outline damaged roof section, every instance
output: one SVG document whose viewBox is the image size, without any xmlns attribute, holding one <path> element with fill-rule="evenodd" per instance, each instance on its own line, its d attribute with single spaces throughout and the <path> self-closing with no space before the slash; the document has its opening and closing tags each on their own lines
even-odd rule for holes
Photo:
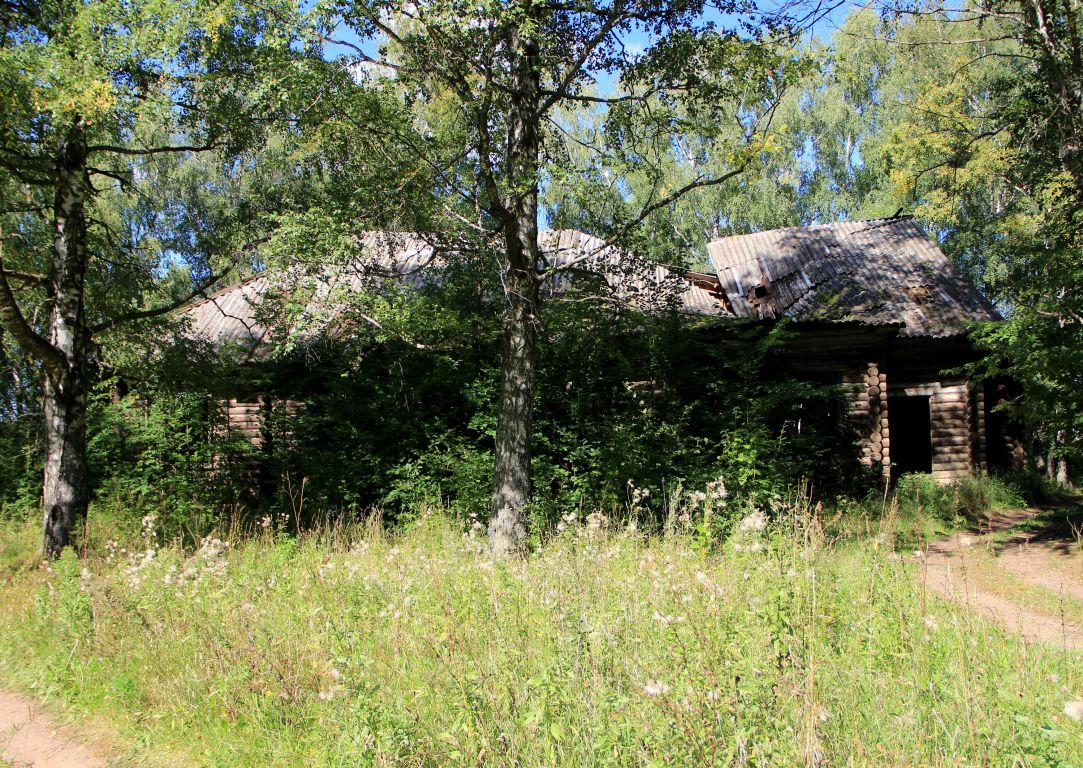
<svg viewBox="0 0 1083 768">
<path fill-rule="evenodd" d="M 377 326 L 379 322 L 365 315 L 355 299 L 376 293 L 387 280 L 414 291 L 431 284 L 440 284 L 452 247 L 418 234 L 380 232 L 366 234 L 359 239 L 357 258 L 346 264 L 295 265 L 283 270 L 269 270 L 189 305 L 184 311 L 188 336 L 233 348 L 241 361 L 267 356 L 276 344 L 313 337 L 334 327 L 347 313 Z M 574 230 L 554 230 L 541 233 L 543 260 L 538 269 L 545 274 L 543 292 L 561 298 L 595 298 L 647 312 L 671 308 L 686 315 L 731 316 L 717 291 L 711 285 L 689 281 L 683 273 L 620 251 L 599 238 Z M 287 318 L 277 319 L 270 298 L 294 305 Z"/>
<path fill-rule="evenodd" d="M 731 316 L 725 305 L 723 296 L 704 282 L 691 279 L 692 274 L 631 255 L 596 237 L 577 230 L 564 229 L 542 232 L 540 238 L 545 266 L 554 273 L 549 288 L 557 296 L 573 294 L 575 287 L 575 276 L 588 273 L 602 283 L 603 293 L 597 298 L 632 307 L 645 313 L 673 307 L 680 314 L 694 316 Z"/>
<path fill-rule="evenodd" d="M 357 259 L 349 264 L 294 265 L 284 270 L 269 270 L 227 287 L 187 306 L 183 313 L 188 337 L 212 342 L 218 348 L 232 348 L 239 362 L 267 356 L 274 344 L 302 337 L 314 336 L 335 323 L 350 304 L 350 297 L 378 289 L 381 281 L 390 279 L 417 290 L 432 281 L 443 265 L 442 259 L 430 241 L 415 235 L 382 232 L 366 234 L 359 238 Z M 294 303 L 293 312 L 279 313 L 268 299 L 281 299 L 284 306 Z"/>
<path fill-rule="evenodd" d="M 823 321 L 881 326 L 900 326 L 900 336 L 941 337 L 963 334 L 971 323 L 1000 319 L 993 307 L 956 268 L 913 219 L 906 217 L 782 229 L 718 239 L 708 245 L 709 257 L 735 316 L 751 319 L 787 318 L 807 322 Z"/>
<path fill-rule="evenodd" d="M 707 246 L 715 274 L 680 271 L 629 254 L 600 239 L 577 230 L 555 230 L 541 233 L 543 290 L 548 296 L 572 300 L 599 300 L 649 313 L 670 309 L 687 316 L 764 320 L 787 318 L 800 322 L 844 323 L 896 329 L 900 336 L 945 337 L 964 334 L 972 323 L 999 319 L 995 309 L 951 263 L 915 221 L 907 217 L 782 229 L 717 239 Z M 344 316 L 378 325 L 357 300 L 386 288 L 386 280 L 413 291 L 442 281 L 455 246 L 422 235 L 382 232 L 361 236 L 355 260 L 344 264 L 293 265 L 286 269 L 264 272 L 190 305 L 185 311 L 189 336 L 236 348 L 240 360 L 266 356 L 274 346 L 324 333 L 343 323 Z M 274 316 L 272 296 L 291 311 Z"/>
</svg>

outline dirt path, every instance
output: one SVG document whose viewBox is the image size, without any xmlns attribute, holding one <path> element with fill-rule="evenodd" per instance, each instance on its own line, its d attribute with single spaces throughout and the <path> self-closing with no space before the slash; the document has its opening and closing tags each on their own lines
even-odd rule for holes
<svg viewBox="0 0 1083 768">
<path fill-rule="evenodd" d="M 88 748 L 78 743 L 64 733 L 63 729 L 47 714 L 43 712 L 29 699 L 19 694 L 0 690 L 0 765 L 10 765 L 14 768 L 105 768 L 108 762 Z"/>
<path fill-rule="evenodd" d="M 1020 525 L 1041 511 L 1032 509 L 1001 513 L 989 520 L 980 533 L 956 534 L 929 545 L 921 559 L 923 584 L 934 593 L 964 604 L 976 613 L 995 622 L 1028 642 L 1040 641 L 1065 648 L 1083 651 L 1083 623 L 1056 610 L 1055 605 L 1067 598 L 1083 601 L 1083 555 L 1078 554 L 1075 532 L 1069 525 L 1058 525 L 1013 536 L 999 546 L 994 545 L 992 536 Z M 1024 588 L 1035 588 L 1048 594 L 1048 600 L 1022 602 L 1019 597 L 1003 593 L 999 583 L 1002 579 L 1007 582 L 1015 581 Z"/>
</svg>

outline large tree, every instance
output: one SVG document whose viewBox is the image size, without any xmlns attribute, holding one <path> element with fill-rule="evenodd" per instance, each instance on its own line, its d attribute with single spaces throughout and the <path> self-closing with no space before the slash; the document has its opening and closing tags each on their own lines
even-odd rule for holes
<svg viewBox="0 0 1083 768">
<path fill-rule="evenodd" d="M 606 194 L 605 214 L 593 218 L 594 230 L 619 246 L 634 243 L 639 225 L 694 190 L 720 185 L 744 171 L 768 149 L 770 120 L 799 57 L 787 43 L 793 20 L 762 14 L 740 0 L 709 6 L 699 0 L 592 0 L 572 3 L 549 0 L 427 0 L 421 3 L 365 0 L 317 4 L 324 42 L 350 53 L 363 88 L 396 93 L 412 120 L 411 131 L 398 130 L 393 123 L 367 124 L 360 130 L 389 138 L 424 167 L 441 202 L 434 222 L 446 233 L 455 232 L 490 251 L 501 290 L 503 337 L 502 366 L 497 408 L 489 544 L 496 555 L 519 551 L 526 540 L 525 518 L 531 499 L 531 444 L 538 329 L 543 319 L 542 288 L 556 270 L 539 245 L 539 225 L 553 214 L 538 201 L 543 191 L 553 199 L 568 199 L 559 189 L 598 190 Z M 675 188 L 659 166 L 670 161 L 675 136 L 694 137 L 700 158 Z M 585 142 L 576 130 L 576 115 L 588 111 L 597 117 L 601 128 Z M 632 195 L 625 180 L 631 172 L 647 182 Z M 573 162 L 566 150 L 569 139 L 585 152 Z M 730 28 L 711 19 L 731 19 Z M 598 255 L 583 253 L 581 264 Z M 560 270 L 577 266 L 565 260 Z"/>
<path fill-rule="evenodd" d="M 40 365 L 44 378 L 44 552 L 55 557 L 69 543 L 73 526 L 88 506 L 85 408 L 102 336 L 125 324 L 162 315 L 220 277 L 222 264 L 211 254 L 235 251 L 229 237 L 214 237 L 194 198 L 169 200 L 170 185 L 179 183 L 180 170 L 194 155 L 217 152 L 221 167 L 258 136 L 256 90 L 259 66 L 290 52 L 289 43 L 267 19 L 289 18 L 290 4 L 179 0 L 128 2 L 121 0 L 49 0 L 25 3 L 17 1 L 0 4 L 0 88 L 4 102 L 0 125 L 0 316 L 8 333 Z"/>
</svg>

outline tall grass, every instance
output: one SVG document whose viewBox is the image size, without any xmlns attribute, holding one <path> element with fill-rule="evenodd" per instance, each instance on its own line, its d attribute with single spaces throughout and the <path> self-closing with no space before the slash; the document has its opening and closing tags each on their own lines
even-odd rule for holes
<svg viewBox="0 0 1083 768">
<path fill-rule="evenodd" d="M 871 765 L 945 765 L 1066 766 L 1083 756 L 1083 726 L 1062 714 L 1064 703 L 1083 694 L 1081 658 L 1051 647 L 1024 645 L 956 607 L 924 594 L 911 564 L 876 535 L 828 544 L 815 512 L 799 506 L 797 513 L 765 531 L 744 530 L 719 551 L 678 532 L 662 538 L 572 525 L 527 559 L 493 563 L 477 541 L 437 514 L 426 515 L 408 530 L 390 536 L 377 527 L 331 528 L 296 539 L 266 529 L 252 538 L 205 539 L 196 552 L 155 545 L 152 534 L 135 552 L 114 548 L 81 561 L 69 554 L 48 568 L 8 569 L 0 587 L 0 678 L 115 725 L 140 761 L 212 766 Z"/>
</svg>

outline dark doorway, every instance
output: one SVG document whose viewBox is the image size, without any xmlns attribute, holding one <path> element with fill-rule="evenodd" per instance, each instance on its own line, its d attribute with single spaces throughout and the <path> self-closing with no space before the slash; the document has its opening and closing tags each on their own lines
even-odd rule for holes
<svg viewBox="0 0 1083 768">
<path fill-rule="evenodd" d="M 930 396 L 897 396 L 888 398 L 890 437 L 890 457 L 892 464 L 892 477 L 895 478 L 902 474 L 918 472 L 927 473 L 932 471 L 932 455 L 930 405 Z"/>
</svg>

